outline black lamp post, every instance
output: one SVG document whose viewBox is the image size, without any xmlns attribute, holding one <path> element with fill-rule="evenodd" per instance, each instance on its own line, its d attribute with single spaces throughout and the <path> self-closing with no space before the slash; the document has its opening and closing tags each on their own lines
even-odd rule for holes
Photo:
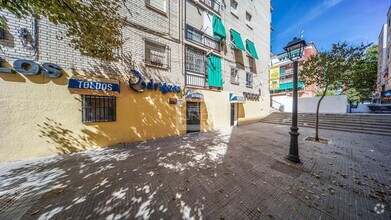
<svg viewBox="0 0 391 220">
<path fill-rule="evenodd" d="M 291 137 L 290 142 L 290 147 L 289 151 L 288 160 L 296 163 L 300 163 L 299 151 L 298 146 L 298 138 L 299 134 L 297 124 L 298 112 L 297 114 L 298 92 L 298 60 L 302 57 L 306 44 L 305 40 L 300 39 L 295 37 L 293 40 L 288 43 L 284 49 L 287 53 L 288 57 L 293 63 L 293 93 L 292 116 L 292 124 L 290 128 L 291 131 L 289 133 Z"/>
</svg>

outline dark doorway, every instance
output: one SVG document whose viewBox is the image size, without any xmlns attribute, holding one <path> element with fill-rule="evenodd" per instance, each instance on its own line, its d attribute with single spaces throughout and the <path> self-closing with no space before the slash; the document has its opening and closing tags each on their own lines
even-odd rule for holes
<svg viewBox="0 0 391 220">
<path fill-rule="evenodd" d="M 187 102 L 186 107 L 186 119 L 187 133 L 195 132 L 199 132 L 200 130 L 200 103 L 196 102 Z"/>
</svg>

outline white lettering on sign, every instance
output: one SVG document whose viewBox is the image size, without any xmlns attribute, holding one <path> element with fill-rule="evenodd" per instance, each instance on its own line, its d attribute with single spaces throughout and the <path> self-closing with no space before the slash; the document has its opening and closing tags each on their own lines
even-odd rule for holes
<svg viewBox="0 0 391 220">
<path fill-rule="evenodd" d="M 94 89 L 108 91 L 112 91 L 113 89 L 113 85 L 109 83 L 93 82 L 84 81 L 79 81 L 78 84 L 78 88 L 85 89 Z"/>
</svg>

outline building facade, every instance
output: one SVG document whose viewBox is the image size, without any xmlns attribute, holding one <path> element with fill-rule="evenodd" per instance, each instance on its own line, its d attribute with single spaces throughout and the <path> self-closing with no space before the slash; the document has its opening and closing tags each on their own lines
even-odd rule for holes
<svg viewBox="0 0 391 220">
<path fill-rule="evenodd" d="M 384 24 L 379 35 L 378 42 L 378 59 L 377 80 L 377 91 L 380 92 L 386 91 L 386 86 L 388 83 L 386 85 L 386 81 L 388 82 L 388 69 L 387 62 L 388 64 L 387 43 L 387 37 L 388 31 L 387 33 L 388 24 Z"/>
<path fill-rule="evenodd" d="M 286 52 L 274 56 L 271 58 L 270 79 L 270 91 L 272 96 L 279 96 L 289 94 L 293 89 L 293 63 L 289 60 Z M 299 97 L 312 97 L 316 95 L 318 91 L 317 85 L 306 85 L 302 82 L 298 81 L 298 93 Z M 298 74 L 302 70 L 304 61 L 317 54 L 318 52 L 315 44 L 312 42 L 305 47 L 303 54 L 303 56 L 298 62 Z"/>
<path fill-rule="evenodd" d="M 0 72 L 0 112 L 1 128 L 0 161 L 11 161 L 109 146 L 124 143 L 149 140 L 185 134 L 189 132 L 202 132 L 255 121 L 269 113 L 268 77 L 270 58 L 270 1 L 232 1 L 231 5 L 218 1 L 195 0 L 147 1 L 126 1 L 126 7 L 121 9 L 121 14 L 127 17 L 128 22 L 122 33 L 126 43 L 117 51 L 118 61 L 109 63 L 84 56 L 67 45 L 71 41 L 64 36 L 65 29 L 44 19 L 18 19 L 6 10 L 0 12 L 8 21 L 9 28 L 0 39 L 0 45 L 2 50 Z M 29 41 L 17 34 L 23 29 L 30 33 Z"/>
</svg>

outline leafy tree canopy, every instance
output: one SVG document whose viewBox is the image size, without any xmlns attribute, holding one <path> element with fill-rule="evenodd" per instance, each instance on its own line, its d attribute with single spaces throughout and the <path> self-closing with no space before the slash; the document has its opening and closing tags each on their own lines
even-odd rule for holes
<svg viewBox="0 0 391 220">
<path fill-rule="evenodd" d="M 356 65 L 352 66 L 345 78 L 344 81 L 349 89 L 354 89 L 357 93 L 356 95 L 358 96 L 360 101 L 362 101 L 371 97 L 371 92 L 375 89 L 377 77 L 377 71 L 378 49 L 378 45 L 373 45 L 368 48 L 363 56 L 356 63 Z M 345 93 L 348 94 L 350 93 Z"/>
<path fill-rule="evenodd" d="M 25 18 L 32 16 L 37 18 L 44 17 L 55 24 L 59 24 L 64 25 L 67 30 L 66 36 L 70 38 L 70 46 L 78 50 L 84 55 L 105 60 L 112 60 L 115 58 L 113 52 L 120 47 L 123 43 L 121 39 L 121 28 L 125 25 L 124 19 L 118 14 L 122 1 L 110 0 L 14 0 L 10 1 L 6 0 L 0 0 L 0 10 L 7 10 L 18 18 Z M 0 19 L 0 27 L 4 29 L 8 29 L 6 17 L 2 16 Z"/>
</svg>

